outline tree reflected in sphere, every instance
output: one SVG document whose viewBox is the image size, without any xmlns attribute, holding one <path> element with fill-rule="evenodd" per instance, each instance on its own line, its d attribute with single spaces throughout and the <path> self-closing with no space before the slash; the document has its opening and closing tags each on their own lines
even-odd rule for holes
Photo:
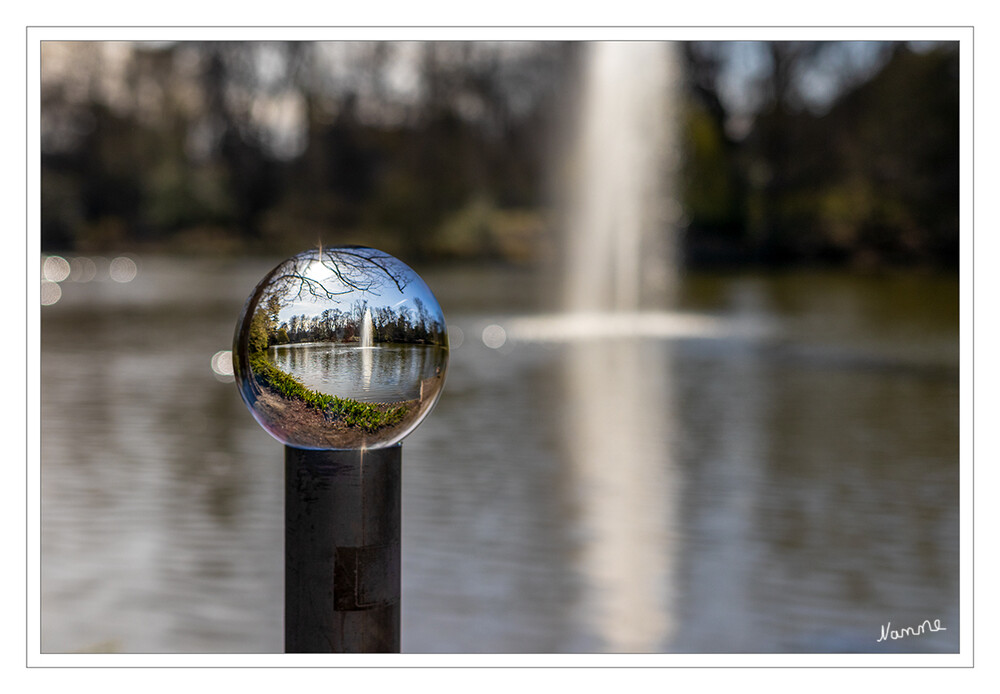
<svg viewBox="0 0 1000 694">
<path fill-rule="evenodd" d="M 366 247 L 347 246 L 309 250 L 283 261 L 259 283 L 245 304 L 235 333 L 233 352 L 234 373 L 242 398 L 259 424 L 278 441 L 293 447 L 319 450 L 378 448 L 394 445 L 408 435 L 432 409 L 443 388 L 448 358 L 448 337 L 443 313 L 429 288 L 411 268 L 387 253 Z"/>
</svg>

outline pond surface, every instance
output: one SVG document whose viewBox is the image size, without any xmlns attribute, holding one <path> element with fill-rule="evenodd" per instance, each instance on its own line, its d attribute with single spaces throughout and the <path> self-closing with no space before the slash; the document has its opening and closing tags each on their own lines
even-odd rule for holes
<svg viewBox="0 0 1000 694">
<path fill-rule="evenodd" d="M 267 354 L 278 368 L 296 378 L 309 389 L 343 398 L 375 403 L 392 403 L 421 398 L 421 380 L 435 377 L 445 351 L 440 347 L 425 345 L 381 344 L 370 347 L 331 343 L 305 343 L 272 347 Z"/>
<path fill-rule="evenodd" d="M 544 279 L 530 272 L 475 268 L 435 271 L 415 267 L 436 293 L 452 331 L 448 379 L 438 407 L 403 444 L 402 647 L 405 652 L 954 652 L 959 647 L 959 361 L 957 277 L 815 273 L 690 274 L 682 282 L 678 309 L 761 331 L 666 337 L 621 335 L 575 342 L 517 340 L 514 319 L 541 311 Z M 281 652 L 283 591 L 283 451 L 248 414 L 233 384 L 210 369 L 213 353 L 229 348 L 240 307 L 274 260 L 218 262 L 144 258 L 132 283 L 64 283 L 60 302 L 42 308 L 41 441 L 41 627 L 43 652 Z M 915 625 L 938 618 L 947 630 L 879 644 L 880 627 Z M 324 356 L 301 348 L 274 358 L 305 365 Z"/>
</svg>

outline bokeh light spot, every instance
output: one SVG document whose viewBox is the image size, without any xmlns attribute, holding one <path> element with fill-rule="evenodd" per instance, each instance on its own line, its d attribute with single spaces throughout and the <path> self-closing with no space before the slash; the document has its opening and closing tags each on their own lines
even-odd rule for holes
<svg viewBox="0 0 1000 694">
<path fill-rule="evenodd" d="M 97 274 L 97 267 L 95 262 L 91 259 L 87 257 L 76 257 L 69 262 L 70 268 L 69 278 L 71 282 L 86 283 L 94 280 Z"/>
<path fill-rule="evenodd" d="M 54 282 L 62 282 L 69 276 L 71 268 L 69 262 L 65 259 L 59 256 L 51 256 L 46 258 L 43 264 L 43 275 L 44 279 Z"/>
<path fill-rule="evenodd" d="M 232 382 L 234 379 L 234 373 L 232 359 L 232 354 L 230 350 L 221 350 L 212 355 L 211 362 L 211 368 L 216 378 L 221 381 L 226 382 Z"/>
<path fill-rule="evenodd" d="M 109 270 L 111 279 L 120 283 L 128 283 L 135 279 L 138 269 L 134 261 L 128 257 L 120 256 L 111 261 Z"/>
<path fill-rule="evenodd" d="M 53 305 L 59 301 L 62 295 L 62 291 L 60 287 L 56 282 L 48 280 L 42 280 L 41 285 L 41 292 L 40 296 L 42 305 L 45 306 Z"/>
<path fill-rule="evenodd" d="M 484 345 L 492 349 L 497 349 L 501 347 L 506 343 L 507 337 L 506 332 L 502 326 L 496 324 L 492 324 L 483 329 L 482 340 Z"/>
</svg>

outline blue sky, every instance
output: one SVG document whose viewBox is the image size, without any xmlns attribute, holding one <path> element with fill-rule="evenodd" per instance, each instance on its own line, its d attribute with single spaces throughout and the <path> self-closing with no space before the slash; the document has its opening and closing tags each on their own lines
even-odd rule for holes
<svg viewBox="0 0 1000 694">
<path fill-rule="evenodd" d="M 279 322 L 285 322 L 295 315 L 315 316 L 327 309 L 338 308 L 343 311 L 349 310 L 353 303 L 358 300 L 366 300 L 371 308 L 389 307 L 396 308 L 400 307 L 415 308 L 415 300 L 419 298 L 429 310 L 437 307 L 438 314 L 442 316 L 437 300 L 425 282 L 410 268 L 397 259 L 397 263 L 408 271 L 412 276 L 401 293 L 393 282 L 387 282 L 377 288 L 376 292 L 354 291 L 327 299 L 304 297 L 283 307 L 279 313 Z M 304 274 L 323 283 L 334 292 L 336 286 L 344 286 L 328 269 L 316 260 Z"/>
</svg>

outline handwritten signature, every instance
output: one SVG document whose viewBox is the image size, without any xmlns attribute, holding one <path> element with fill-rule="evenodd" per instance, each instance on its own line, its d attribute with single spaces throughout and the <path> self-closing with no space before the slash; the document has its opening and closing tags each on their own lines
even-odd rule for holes
<svg viewBox="0 0 1000 694">
<path fill-rule="evenodd" d="M 926 633 L 930 633 L 947 630 L 946 627 L 941 626 L 940 619 L 936 619 L 932 622 L 926 619 L 915 627 L 904 627 L 897 629 L 891 629 L 891 621 L 881 627 L 881 634 L 877 642 L 881 642 L 890 639 L 895 640 L 910 636 L 918 636 Z"/>
</svg>

